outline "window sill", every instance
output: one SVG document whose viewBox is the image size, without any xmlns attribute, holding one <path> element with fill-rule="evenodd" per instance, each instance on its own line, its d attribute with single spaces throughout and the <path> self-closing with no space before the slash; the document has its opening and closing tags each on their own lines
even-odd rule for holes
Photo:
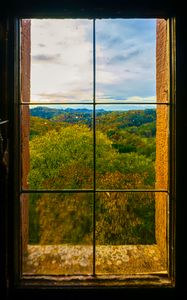
<svg viewBox="0 0 187 300">
<path fill-rule="evenodd" d="M 92 263 L 93 259 L 92 255 L 93 247 L 91 246 L 79 245 L 29 245 L 27 253 L 24 258 L 23 265 L 23 270 L 22 285 L 35 285 L 70 286 L 116 286 L 137 285 L 137 281 L 142 286 L 147 285 L 145 284 L 156 286 L 171 286 L 171 282 L 168 279 L 166 263 L 157 245 L 134 245 L 112 246 L 103 246 L 105 245 L 96 246 L 96 276 L 92 276 Z"/>
</svg>

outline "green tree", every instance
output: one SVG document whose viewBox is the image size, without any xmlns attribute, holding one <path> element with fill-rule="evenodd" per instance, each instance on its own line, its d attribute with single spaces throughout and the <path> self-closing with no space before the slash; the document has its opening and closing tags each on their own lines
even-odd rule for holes
<svg viewBox="0 0 187 300">
<path fill-rule="evenodd" d="M 72 125 L 58 131 L 52 130 L 41 136 L 37 136 L 32 139 L 30 143 L 30 165 L 29 184 L 31 189 L 86 189 L 93 188 L 93 131 L 84 125 Z M 30 242 L 35 243 L 84 243 L 89 241 L 92 236 L 92 209 L 93 203 L 92 198 L 92 194 L 84 194 L 61 193 L 57 194 L 34 194 L 30 200 Z M 97 159 L 99 168 L 101 173 L 105 173 L 108 166 L 112 164 L 116 153 L 112 148 L 111 143 L 105 135 L 98 131 L 97 136 Z M 107 157 L 104 153 L 109 153 Z M 40 233 L 36 232 L 37 228 Z"/>
<path fill-rule="evenodd" d="M 81 124 L 67 125 L 60 128 L 58 123 L 57 131 L 49 122 L 48 132 L 45 131 L 41 134 L 35 135 L 30 142 L 30 162 L 29 185 L 31 189 L 93 189 L 94 184 L 93 179 L 94 148 L 93 131 L 85 125 Z M 77 193 L 33 194 L 30 199 L 30 243 L 55 244 L 60 243 L 85 244 L 92 243 L 92 234 L 93 226 L 92 222 L 93 206 L 93 197 L 92 193 Z M 150 243 L 154 241 L 154 195 L 132 194 L 112 192 L 106 193 L 98 191 L 96 199 L 96 235 L 98 243 L 105 244 L 146 243 Z M 149 188 L 154 187 L 155 174 L 154 167 L 154 161 L 149 155 L 139 152 L 140 147 L 146 138 L 137 136 L 133 133 L 124 134 L 124 129 L 118 129 L 118 138 L 124 147 L 127 142 L 135 148 L 134 152 L 126 153 L 120 153 L 113 143 L 114 134 L 111 134 L 112 139 L 104 132 L 96 131 L 96 187 L 102 189 L 122 189 Z M 115 120 L 115 113 L 110 117 Z"/>
<path fill-rule="evenodd" d="M 65 128 L 61 128 L 58 132 L 53 129 L 44 135 L 33 138 L 30 144 L 30 165 L 29 182 L 30 188 L 43 188 L 47 189 L 60 188 L 66 189 L 71 188 L 93 188 L 93 179 L 91 174 L 93 173 L 93 131 L 84 125 L 73 125 Z M 100 173 L 106 172 L 110 167 L 115 159 L 116 151 L 112 147 L 111 141 L 102 132 L 97 132 L 97 144 L 96 149 L 97 167 Z"/>
</svg>

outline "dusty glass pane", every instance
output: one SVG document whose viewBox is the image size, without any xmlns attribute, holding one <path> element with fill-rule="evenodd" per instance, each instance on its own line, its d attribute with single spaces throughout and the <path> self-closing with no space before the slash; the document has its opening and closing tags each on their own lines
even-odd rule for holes
<svg viewBox="0 0 187 300">
<path fill-rule="evenodd" d="M 123 102 L 127 101 L 132 103 L 135 102 L 155 102 L 156 98 L 156 19 L 102 19 L 100 20 L 96 20 L 96 96 L 97 102 Z"/>
<path fill-rule="evenodd" d="M 93 198 L 91 193 L 66 193 L 62 194 L 54 193 L 50 194 L 44 193 L 35 193 L 33 194 L 23 194 L 21 198 L 22 216 L 22 223 L 24 223 L 24 230 L 27 226 L 28 231 L 22 230 L 23 252 L 23 273 L 39 274 L 63 274 L 67 275 L 76 274 L 88 274 L 92 273 L 93 255 L 93 227 L 92 223 L 93 217 Z"/>
<path fill-rule="evenodd" d="M 23 188 L 36 189 L 87 189 L 93 187 L 93 152 L 92 105 L 87 107 L 75 106 L 68 107 L 62 106 L 51 107 L 43 106 L 29 106 L 23 105 L 21 112 L 22 146 L 22 171 L 23 169 L 22 184 Z"/>
<path fill-rule="evenodd" d="M 87 101 L 92 102 L 92 92 L 93 80 L 92 76 L 93 70 L 92 59 L 93 55 L 92 52 L 93 47 L 92 42 L 93 20 L 85 19 L 31 19 L 31 99 L 22 99 L 23 101 L 38 102 L 68 102 Z"/>
<path fill-rule="evenodd" d="M 98 192 L 97 195 L 96 213 L 97 217 L 96 224 L 96 236 L 97 244 L 115 245 L 136 244 L 155 244 L 155 194 L 151 192 Z"/>
<path fill-rule="evenodd" d="M 162 271 L 166 270 L 166 254 L 163 249 L 166 249 L 166 221 L 167 193 L 139 192 L 98 192 L 96 202 L 96 274 L 103 274 L 107 273 L 114 274 L 133 274 L 137 273 Z M 160 247 L 157 239 L 158 235 L 160 237 L 163 248 Z M 157 214 L 160 213 L 159 220 L 155 212 L 157 208 Z M 162 232 L 157 232 L 161 229 L 162 227 Z"/>
<path fill-rule="evenodd" d="M 97 105 L 96 116 L 96 172 L 97 176 L 96 178 L 97 188 L 106 189 L 135 189 L 143 188 L 150 189 L 155 188 L 155 173 L 156 151 L 156 140 L 157 122 L 158 120 L 156 110 L 156 106 L 132 105 Z M 167 130 L 167 124 L 165 123 L 165 130 Z M 103 157 L 102 153 L 105 153 L 104 158 Z"/>
</svg>

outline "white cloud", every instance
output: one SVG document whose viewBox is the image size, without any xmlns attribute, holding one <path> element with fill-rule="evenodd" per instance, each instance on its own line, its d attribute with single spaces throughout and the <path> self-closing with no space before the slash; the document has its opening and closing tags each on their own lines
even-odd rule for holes
<svg viewBox="0 0 187 300">
<path fill-rule="evenodd" d="M 137 94 L 140 97 L 147 97 L 156 94 L 156 80 L 155 76 L 156 70 L 156 56 L 155 49 L 156 39 L 155 20 L 124 20 L 120 19 L 106 20 L 103 19 L 96 22 L 96 40 L 98 44 L 97 49 L 97 57 L 96 62 L 98 62 L 97 71 L 97 95 L 102 94 L 103 96 L 114 97 L 122 99 L 132 97 Z"/>
<path fill-rule="evenodd" d="M 93 20 L 77 19 L 32 19 L 31 34 L 32 55 L 31 70 L 31 99 L 34 101 L 55 102 L 62 101 L 84 101 L 93 99 L 93 44 L 92 38 Z M 96 95 L 98 99 L 119 100 L 128 99 L 128 101 L 143 101 L 140 99 L 150 99 L 154 96 L 156 87 L 155 70 L 155 40 L 156 38 L 154 21 L 140 20 L 124 20 L 118 19 L 112 20 L 96 20 Z"/>
<path fill-rule="evenodd" d="M 144 103 L 149 102 L 156 102 L 156 96 L 144 97 L 136 96 L 131 97 L 127 98 L 127 101 L 130 102 L 146 102 Z"/>
<path fill-rule="evenodd" d="M 73 98 L 86 99 L 90 99 L 92 96 L 92 55 L 92 21 L 88 20 L 32 20 L 31 43 L 32 54 L 31 75 L 31 95 L 32 100 L 37 101 L 41 100 L 48 101 L 48 99 L 44 99 L 41 95 L 50 94 L 63 95 L 64 99 L 68 98 L 71 94 Z M 90 87 L 90 90 L 85 92 L 85 87 Z M 52 100 L 56 101 L 58 97 L 56 97 Z"/>
</svg>

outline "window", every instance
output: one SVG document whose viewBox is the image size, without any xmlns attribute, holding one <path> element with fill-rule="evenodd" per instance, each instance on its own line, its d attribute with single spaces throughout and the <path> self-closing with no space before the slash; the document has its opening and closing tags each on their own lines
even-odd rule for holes
<svg viewBox="0 0 187 300">
<path fill-rule="evenodd" d="M 22 278 L 42 276 L 58 276 L 62 283 L 73 285 L 80 276 L 89 284 L 101 279 L 112 283 L 113 277 L 122 279 L 117 283 L 124 285 L 125 278 L 134 273 L 139 276 L 157 274 L 164 280 L 168 276 L 171 257 L 170 248 L 170 222 L 168 216 L 171 205 L 171 186 L 169 172 L 172 149 L 170 130 L 173 125 L 172 112 L 173 97 L 170 93 L 169 60 L 169 20 L 159 19 L 34 19 L 21 21 L 21 97 L 19 101 L 21 134 L 20 138 L 21 154 L 20 193 L 22 252 Z"/>
</svg>

